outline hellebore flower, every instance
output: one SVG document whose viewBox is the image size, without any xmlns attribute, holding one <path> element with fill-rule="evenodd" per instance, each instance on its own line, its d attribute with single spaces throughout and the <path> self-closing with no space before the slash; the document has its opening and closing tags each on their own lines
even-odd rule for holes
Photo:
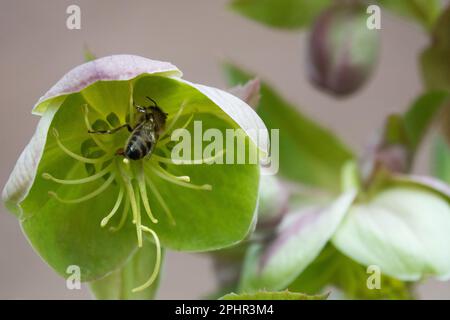
<svg viewBox="0 0 450 320">
<path fill-rule="evenodd" d="M 379 179 L 369 191 L 361 190 L 356 181 L 356 166 L 350 162 L 343 169 L 343 193 L 334 200 L 323 198 L 295 201 L 291 201 L 274 235 L 262 242 L 254 244 L 248 249 L 240 283 L 240 290 L 250 292 L 265 288 L 269 290 L 278 290 L 288 287 L 292 284 L 302 285 L 302 281 L 314 280 L 301 277 L 304 270 L 314 262 L 326 245 L 330 243 L 342 253 L 363 266 L 377 266 L 383 275 L 406 281 L 416 281 L 428 276 L 434 276 L 442 280 L 448 280 L 450 276 L 450 236 L 448 232 L 450 225 L 450 186 L 438 180 L 430 177 L 390 173 Z M 335 271 L 330 265 L 317 272 L 323 272 L 325 277 Z"/>
<path fill-rule="evenodd" d="M 309 77 L 313 84 L 326 91 L 339 96 L 347 95 L 355 92 L 364 84 L 371 74 L 377 59 L 379 48 L 379 39 L 377 30 L 369 30 L 366 23 L 368 17 L 364 6 L 356 5 L 338 5 L 326 10 L 317 19 L 311 31 L 308 46 L 308 67 Z"/>
<path fill-rule="evenodd" d="M 220 164 L 226 150 L 212 147 L 210 159 L 193 149 L 193 159 L 176 165 L 170 156 L 175 142 L 170 134 L 184 128 L 203 144 L 203 137 L 194 132 L 195 122 L 200 123 L 203 130 L 213 129 L 222 134 L 229 129 L 241 129 L 247 154 L 254 151 L 262 155 L 267 152 L 268 136 L 264 123 L 247 104 L 229 93 L 181 79 L 181 72 L 172 64 L 129 55 L 116 55 L 97 59 L 74 68 L 52 87 L 35 105 L 32 113 L 41 116 L 36 132 L 22 153 L 3 191 L 3 202 L 18 217 L 24 232 L 32 245 L 45 261 L 60 274 L 65 275 L 68 266 L 75 265 L 80 268 L 82 281 L 93 281 L 122 268 L 148 239 L 155 245 L 154 256 L 146 261 L 155 261 L 156 266 L 152 275 L 145 283 L 133 283 L 137 291 L 147 288 L 157 277 L 161 259 L 161 247 L 187 251 L 204 251 L 217 249 L 232 245 L 243 239 L 251 229 L 257 204 L 259 177 L 259 163 L 231 164 Z M 112 134 L 96 134 L 91 132 L 111 130 L 128 123 L 132 126 L 138 122 L 139 110 L 156 103 L 167 116 L 166 123 L 150 155 L 139 160 L 124 158 L 124 147 L 131 135 L 126 129 L 118 130 Z M 232 144 L 231 152 L 238 148 Z M 197 148 L 197 139 L 192 149 Z"/>
</svg>

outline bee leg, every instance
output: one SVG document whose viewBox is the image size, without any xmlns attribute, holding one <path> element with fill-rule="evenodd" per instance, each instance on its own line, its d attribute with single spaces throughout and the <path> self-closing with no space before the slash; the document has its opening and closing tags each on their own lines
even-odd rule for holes
<svg viewBox="0 0 450 320">
<path fill-rule="evenodd" d="M 118 155 L 124 156 L 125 155 L 124 150 L 123 148 L 119 148 L 116 152 L 115 154 Z"/>
<path fill-rule="evenodd" d="M 88 130 L 88 133 L 99 134 L 112 134 L 124 128 L 127 128 L 130 133 L 131 131 L 132 133 L 133 129 L 129 124 L 125 124 L 123 125 L 118 127 L 110 130 L 100 130 L 96 131 Z"/>
</svg>

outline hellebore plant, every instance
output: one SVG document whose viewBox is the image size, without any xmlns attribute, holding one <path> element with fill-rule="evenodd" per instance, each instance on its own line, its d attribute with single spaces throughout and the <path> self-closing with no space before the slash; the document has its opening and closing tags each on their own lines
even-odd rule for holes
<svg viewBox="0 0 450 320">
<path fill-rule="evenodd" d="M 201 121 L 204 129 L 213 128 L 221 130 L 242 128 L 246 136 L 246 147 L 248 152 L 257 148 L 263 155 L 267 150 L 267 132 L 262 121 L 247 104 L 229 93 L 181 79 L 181 72 L 172 64 L 129 55 L 115 55 L 88 62 L 73 69 L 52 87 L 35 105 L 33 113 L 41 117 L 36 132 L 18 160 L 3 192 L 3 202 L 17 216 L 25 233 L 33 247 L 51 267 L 65 277 L 68 266 L 75 265 L 80 268 L 82 281 L 92 281 L 92 290 L 100 298 L 129 297 L 153 297 L 161 263 L 163 248 L 187 251 L 203 251 L 219 249 L 238 243 L 249 233 L 254 222 L 258 196 L 259 164 L 215 164 L 213 159 L 194 159 L 189 163 L 175 165 L 171 158 L 172 141 L 171 133 L 180 128 L 193 131 L 193 121 Z M 151 156 L 136 161 L 126 159 L 120 154 L 130 133 L 121 129 L 113 134 L 92 134 L 87 131 L 112 129 L 124 124 L 136 122 L 136 105 L 147 106 L 150 96 L 168 116 L 165 128 Z M 222 157 L 225 150 L 215 150 L 215 157 Z M 148 292 L 140 296 L 139 291 Z"/>
<path fill-rule="evenodd" d="M 256 292 L 260 290 L 289 290 L 311 294 L 320 294 L 328 285 L 338 287 L 350 298 L 411 298 L 412 283 L 431 276 L 444 280 L 450 279 L 450 236 L 450 187 L 444 182 L 431 177 L 412 174 L 412 163 L 422 140 L 443 111 L 448 111 L 449 94 L 441 92 L 430 92 L 420 97 L 404 115 L 391 115 L 375 141 L 359 161 L 332 135 L 297 112 L 266 84 L 261 83 L 261 99 L 256 110 L 269 128 L 280 128 L 280 177 L 263 177 L 261 181 L 258 221 L 255 232 L 248 242 L 220 256 L 217 252 L 214 256 L 218 272 L 227 268 L 234 269 L 234 276 L 224 282 L 228 289 L 240 292 Z M 370 290 L 366 287 L 368 267 L 374 266 L 381 272 L 381 290 Z M 225 69 L 231 84 L 243 83 L 252 77 L 229 63 Z M 316 171 L 299 172 L 299 168 L 316 168 Z"/>
</svg>

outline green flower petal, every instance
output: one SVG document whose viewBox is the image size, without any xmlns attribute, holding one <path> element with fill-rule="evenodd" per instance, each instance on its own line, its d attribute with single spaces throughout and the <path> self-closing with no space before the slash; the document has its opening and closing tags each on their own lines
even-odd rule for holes
<svg viewBox="0 0 450 320">
<path fill-rule="evenodd" d="M 259 289 L 278 290 L 285 288 L 316 258 L 333 234 L 355 198 L 356 191 L 349 191 L 327 206 L 318 206 L 302 208 L 286 216 L 282 222 L 275 238 L 265 247 L 261 245 L 253 245 L 248 252 L 241 281 L 241 291 L 254 291 Z"/>
<path fill-rule="evenodd" d="M 450 279 L 450 252 L 448 248 L 450 244 L 450 213 L 449 198 L 426 188 L 420 188 L 416 185 L 400 187 L 396 186 L 386 189 L 375 196 L 370 202 L 358 204 L 353 206 L 333 238 L 334 245 L 341 251 L 359 263 L 366 265 L 376 265 L 380 267 L 382 273 L 402 280 L 416 281 L 427 275 L 434 275 L 442 279 Z"/>
</svg>

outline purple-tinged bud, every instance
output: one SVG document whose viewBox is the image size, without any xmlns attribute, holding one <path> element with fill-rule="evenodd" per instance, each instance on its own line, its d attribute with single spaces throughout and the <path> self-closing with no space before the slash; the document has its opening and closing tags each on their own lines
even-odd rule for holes
<svg viewBox="0 0 450 320">
<path fill-rule="evenodd" d="M 335 6 L 325 11 L 317 18 L 310 35 L 308 45 L 308 69 L 309 77 L 313 84 L 322 89 L 335 95 L 342 96 L 352 94 L 364 84 L 371 74 L 377 59 L 379 49 L 379 36 L 377 30 L 368 29 L 367 22 L 369 15 L 365 12 L 365 7 L 357 5 L 347 5 L 345 6 Z"/>
</svg>

